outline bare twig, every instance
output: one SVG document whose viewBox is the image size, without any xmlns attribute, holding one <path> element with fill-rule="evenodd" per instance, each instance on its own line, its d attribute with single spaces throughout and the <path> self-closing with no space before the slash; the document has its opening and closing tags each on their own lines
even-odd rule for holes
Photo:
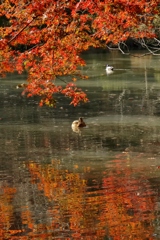
<svg viewBox="0 0 160 240">
<path fill-rule="evenodd" d="M 160 53 L 160 40 L 159 40 L 156 38 L 153 39 L 154 41 L 150 47 L 146 42 L 144 38 L 140 38 L 142 39 L 135 39 L 140 45 L 148 51 L 148 52 L 145 53 L 140 55 L 131 54 L 127 45 L 125 42 L 119 42 L 117 46 L 118 47 L 111 47 L 107 45 L 107 48 L 110 50 L 119 50 L 122 54 L 126 55 L 130 55 L 136 57 L 143 57 L 147 55 L 158 55 L 159 57 Z M 128 49 L 127 50 L 127 52 L 125 52 L 124 48 Z"/>
<path fill-rule="evenodd" d="M 62 79 L 58 76 L 55 77 L 57 78 L 61 81 L 67 84 L 68 82 Z"/>
</svg>

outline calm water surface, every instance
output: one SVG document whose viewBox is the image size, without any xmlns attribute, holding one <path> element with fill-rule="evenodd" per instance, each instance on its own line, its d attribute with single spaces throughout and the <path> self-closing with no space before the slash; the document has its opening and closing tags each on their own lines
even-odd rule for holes
<svg viewBox="0 0 160 240">
<path fill-rule="evenodd" d="M 143 240 L 160 239 L 160 67 L 160 59 L 155 56 L 148 56 L 143 58 L 127 57 L 115 52 L 113 53 L 86 54 L 87 66 L 82 69 L 83 73 L 89 76 L 89 80 L 82 80 L 77 83 L 81 88 L 87 92 L 90 102 L 75 108 L 69 105 L 66 100 L 57 95 L 57 109 L 47 108 L 39 108 L 36 99 L 27 99 L 20 95 L 21 91 L 15 88 L 18 83 L 23 83 L 25 75 L 11 75 L 6 79 L 1 79 L 0 92 L 0 197 L 0 239 L 26 240 L 31 239 L 59 239 L 63 240 L 78 239 L 92 240 L 96 239 L 113 240 Z M 73 132 L 70 124 L 80 116 L 84 117 L 87 127 L 80 132 Z M 112 64 L 115 68 L 114 74 L 106 75 L 105 68 L 106 63 Z"/>
</svg>

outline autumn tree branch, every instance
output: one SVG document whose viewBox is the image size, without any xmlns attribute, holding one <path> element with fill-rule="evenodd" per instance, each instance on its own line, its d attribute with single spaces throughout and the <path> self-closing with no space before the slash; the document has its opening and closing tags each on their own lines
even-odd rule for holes
<svg viewBox="0 0 160 240">
<path fill-rule="evenodd" d="M 119 42 L 116 47 L 110 47 L 108 44 L 107 47 L 110 51 L 111 50 L 118 50 L 124 55 L 130 55 L 136 57 L 142 57 L 148 55 L 158 55 L 159 57 L 160 53 L 160 40 L 159 40 L 156 38 L 153 39 L 154 41 L 150 47 L 146 42 L 144 38 L 140 38 L 142 39 L 136 39 L 136 43 L 137 42 L 144 48 L 149 52 L 144 53 L 140 55 L 136 55 L 131 53 L 128 46 L 125 42 Z M 126 52 L 125 53 L 125 48 L 128 51 Z M 157 41 L 157 45 L 156 43 Z"/>
<path fill-rule="evenodd" d="M 33 17 L 31 21 L 26 24 L 17 34 L 8 41 L 8 45 L 9 44 L 15 39 L 28 27 L 37 17 Z"/>
</svg>

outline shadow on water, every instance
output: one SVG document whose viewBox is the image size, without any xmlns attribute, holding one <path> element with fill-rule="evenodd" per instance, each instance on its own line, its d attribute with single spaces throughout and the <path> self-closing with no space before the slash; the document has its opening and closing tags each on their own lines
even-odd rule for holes
<svg viewBox="0 0 160 240">
<path fill-rule="evenodd" d="M 24 76 L 11 75 L 5 80 L 1 80 L 0 95 L 1 106 L 0 113 L 0 200 L 1 224 L 0 239 L 7 239 L 108 239 L 112 240 L 119 239 L 160 239 L 160 222 L 159 218 L 160 204 L 160 126 L 159 122 L 160 104 L 160 80 L 159 59 L 155 56 L 149 56 L 142 59 L 123 56 L 117 53 L 104 54 L 86 54 L 87 66 L 81 70 L 90 76 L 89 80 L 83 80 L 78 83 L 89 95 L 90 103 L 75 108 L 68 105 L 69 102 L 57 96 L 58 101 L 56 109 L 38 107 L 36 99 L 26 99 L 20 95 L 20 90 L 16 90 L 15 86 L 23 81 Z M 71 126 L 72 121 L 77 119 L 82 115 L 88 127 L 73 132 Z M 104 69 L 107 62 L 115 67 L 115 72 L 107 76 Z"/>
</svg>

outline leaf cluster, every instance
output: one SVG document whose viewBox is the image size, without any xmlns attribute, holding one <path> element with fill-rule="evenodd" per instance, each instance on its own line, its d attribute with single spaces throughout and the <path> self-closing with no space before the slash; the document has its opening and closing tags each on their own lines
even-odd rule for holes
<svg viewBox="0 0 160 240">
<path fill-rule="evenodd" d="M 24 71 L 28 71 L 28 83 L 25 92 L 29 96 L 38 95 L 42 98 L 40 105 L 46 104 L 54 107 L 55 103 L 54 94 L 59 92 L 72 99 L 71 103 L 75 106 L 80 102 L 87 102 L 86 94 L 69 84 L 68 80 L 66 80 L 66 88 L 62 89 L 62 86 L 57 87 L 55 81 L 63 76 L 71 76 L 71 83 L 81 77 L 78 67 L 85 65 L 84 60 L 80 58 L 80 53 L 91 47 L 119 46 L 119 44 L 126 41 L 130 38 L 135 39 L 156 39 L 157 29 L 155 25 L 156 20 L 159 15 L 158 0 L 153 0 L 149 1 L 145 0 L 140 1 L 136 0 L 107 0 L 102 1 L 80 0 L 67 0 L 63 1 L 57 0 L 44 0 L 40 1 L 36 0 L 32 1 L 24 0 L 4 0 L 0 6 L 0 73 L 3 77 L 6 72 L 18 71 L 19 74 Z M 157 40 L 158 50 L 160 42 Z"/>
</svg>

